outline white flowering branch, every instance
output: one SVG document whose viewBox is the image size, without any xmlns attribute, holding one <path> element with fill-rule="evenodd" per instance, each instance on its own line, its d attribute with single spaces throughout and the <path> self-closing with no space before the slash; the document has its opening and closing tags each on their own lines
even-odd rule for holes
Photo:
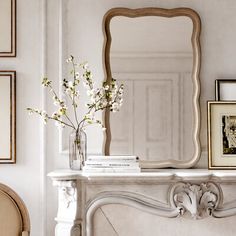
<svg viewBox="0 0 236 236">
<path fill-rule="evenodd" d="M 49 86 L 48 86 L 54 95 L 53 97 L 54 103 L 54 105 L 58 105 L 60 106 L 59 113 L 60 114 L 65 116 L 66 118 L 75 130 L 75 127 L 73 123 L 69 117 L 68 116 L 66 112 L 67 111 L 67 107 L 65 105 L 65 101 L 60 100 L 58 95 L 57 95 L 55 91 L 51 85 L 51 84 L 50 82 Z M 58 114 L 55 114 L 54 112 L 53 117 L 54 117 L 58 115 Z"/>
<path fill-rule="evenodd" d="M 78 132 L 83 129 L 89 125 L 94 124 L 99 124 L 104 128 L 101 121 L 95 118 L 95 113 L 101 110 L 109 109 L 113 112 L 119 111 L 119 109 L 123 102 L 123 95 L 124 85 L 122 84 L 118 86 L 115 79 L 113 79 L 109 82 L 104 82 L 102 87 L 98 88 L 95 88 L 94 83 L 92 79 L 92 74 L 89 68 L 88 63 L 82 63 L 80 64 L 76 63 L 74 57 L 70 56 L 66 61 L 72 65 L 71 75 L 72 73 L 72 80 L 67 79 L 63 79 L 62 87 L 65 95 L 69 97 L 72 103 L 72 107 L 74 112 L 75 123 L 73 123 L 67 112 L 68 112 L 68 108 L 63 100 L 59 98 L 52 86 L 52 82 L 45 77 L 42 82 L 42 86 L 48 88 L 53 95 L 54 105 L 58 107 L 58 110 L 51 115 L 49 115 L 46 111 L 30 108 L 26 108 L 31 114 L 34 113 L 40 115 L 43 119 L 46 124 L 48 120 L 54 120 L 58 126 L 63 128 L 66 126 L 72 128 Z M 88 110 L 84 116 L 79 122 L 77 112 L 79 105 L 79 98 L 80 94 L 78 86 L 82 80 L 84 85 L 87 91 L 87 94 L 90 100 L 86 105 Z"/>
</svg>

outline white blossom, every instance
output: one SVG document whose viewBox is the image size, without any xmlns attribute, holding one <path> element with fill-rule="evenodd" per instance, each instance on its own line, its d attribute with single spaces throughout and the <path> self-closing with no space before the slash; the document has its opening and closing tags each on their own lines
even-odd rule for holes
<svg viewBox="0 0 236 236">
<path fill-rule="evenodd" d="M 42 110 L 41 113 L 43 117 L 46 117 L 47 115 L 46 111 L 44 110 Z"/>
<path fill-rule="evenodd" d="M 55 124 L 60 131 L 62 129 L 65 128 L 65 125 L 59 121 L 56 121 Z"/>
<path fill-rule="evenodd" d="M 92 90 L 88 89 L 87 91 L 87 95 L 90 96 L 94 96 L 96 92 L 94 89 L 90 89 Z"/>
<path fill-rule="evenodd" d="M 75 78 L 78 79 L 80 78 L 80 73 L 78 72 L 75 73 Z"/>
<path fill-rule="evenodd" d="M 84 69 L 86 70 L 90 69 L 89 68 L 88 62 L 85 62 L 83 66 Z"/>
<path fill-rule="evenodd" d="M 71 56 L 67 59 L 66 60 L 67 63 L 71 63 L 73 61 L 74 57 L 72 56 Z"/>
<path fill-rule="evenodd" d="M 70 81 L 69 80 L 68 85 L 71 89 L 72 88 L 74 87 L 73 83 L 74 82 Z"/>
<path fill-rule="evenodd" d="M 109 85 L 107 85 L 103 88 L 106 90 L 109 90 L 110 86 L 109 88 Z"/>
<path fill-rule="evenodd" d="M 71 64 L 72 68 L 70 71 L 69 78 L 64 78 L 61 85 L 63 89 L 65 97 L 66 96 L 70 98 L 65 101 L 61 99 L 53 88 L 52 83 L 47 77 L 43 77 L 42 86 L 48 87 L 49 91 L 53 94 L 53 102 L 56 107 L 57 105 L 57 109 L 50 117 L 46 111 L 32 108 L 27 108 L 30 114 L 35 113 L 41 116 L 46 124 L 48 120 L 54 120 L 56 125 L 60 129 L 68 126 L 74 129 L 84 129 L 87 125 L 94 124 L 100 125 L 105 131 L 105 128 L 100 120 L 97 120 L 95 114 L 97 111 L 101 111 L 108 108 L 111 112 L 118 112 L 123 103 L 123 99 L 124 87 L 123 85 L 118 86 L 116 80 L 112 78 L 111 80 L 104 83 L 101 87 L 97 87 L 94 82 L 92 73 L 89 68 L 88 62 L 80 63 L 75 62 L 74 56 L 70 56 L 66 61 L 66 62 Z M 77 110 L 80 106 L 80 97 L 79 84 L 82 82 L 85 88 L 89 101 L 85 105 L 88 110 L 86 114 L 82 117 L 82 120 L 78 121 Z M 67 114 L 68 109 L 66 101 L 71 100 L 72 111 L 74 111 L 74 118 L 69 117 L 69 113 Z"/>
<path fill-rule="evenodd" d="M 61 115 L 65 115 L 67 110 L 67 107 L 65 106 L 61 107 L 60 107 L 58 111 L 58 114 Z"/>
<path fill-rule="evenodd" d="M 42 81 L 42 85 L 45 87 L 49 87 L 50 86 L 52 81 L 48 80 L 47 76 L 46 78 L 45 76 Z"/>
<path fill-rule="evenodd" d="M 55 111 L 52 115 L 52 118 L 56 120 L 58 120 L 60 117 L 60 115 L 56 112 Z"/>
</svg>

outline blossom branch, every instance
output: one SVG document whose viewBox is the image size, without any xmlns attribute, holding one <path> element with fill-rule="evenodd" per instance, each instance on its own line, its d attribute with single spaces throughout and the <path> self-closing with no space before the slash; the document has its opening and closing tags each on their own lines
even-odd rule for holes
<svg viewBox="0 0 236 236">
<path fill-rule="evenodd" d="M 61 111 L 62 115 L 64 115 L 70 123 L 72 125 L 73 129 L 76 129 L 74 124 L 71 120 L 66 113 L 67 108 L 66 107 L 64 101 L 60 100 L 57 94 L 51 85 L 50 83 L 48 87 L 50 88 L 50 90 L 54 95 L 53 99 L 55 100 L 54 104 L 56 105 L 60 105 L 60 107 L 59 111 Z"/>
<path fill-rule="evenodd" d="M 87 63 L 76 63 L 73 56 L 70 56 L 67 60 L 68 63 L 71 63 L 72 67 L 71 73 L 73 79 L 71 80 L 64 79 L 62 84 L 63 88 L 63 92 L 68 96 L 72 103 L 72 108 L 74 113 L 75 123 L 71 120 L 67 113 L 68 108 L 63 100 L 59 98 L 52 85 L 52 81 L 48 80 L 47 77 L 43 78 L 42 85 L 49 88 L 53 95 L 54 104 L 60 108 L 50 116 L 44 111 L 30 108 L 26 109 L 31 113 L 37 113 L 43 118 L 45 123 L 49 120 L 53 120 L 62 127 L 66 126 L 71 128 L 79 132 L 83 129 L 89 125 L 94 124 L 100 124 L 103 128 L 102 122 L 95 118 L 95 112 L 109 108 L 113 112 L 119 111 L 119 109 L 123 102 L 123 94 L 124 86 L 122 83 L 119 87 L 113 77 L 109 83 L 104 82 L 101 88 L 95 88 L 94 83 L 92 79 L 92 74 L 89 68 Z M 87 90 L 87 94 L 90 100 L 87 104 L 88 110 L 81 120 L 80 122 L 77 115 L 78 101 L 80 94 L 76 87 L 80 84 L 80 79 L 83 79 L 83 84 Z M 79 67 L 78 69 L 75 67 Z M 82 71 L 80 76 L 80 72 Z"/>
</svg>

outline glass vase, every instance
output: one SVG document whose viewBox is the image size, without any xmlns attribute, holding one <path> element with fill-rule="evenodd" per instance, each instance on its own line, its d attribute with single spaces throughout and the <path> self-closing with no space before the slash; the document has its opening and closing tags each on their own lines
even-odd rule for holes
<svg viewBox="0 0 236 236">
<path fill-rule="evenodd" d="M 70 169 L 75 170 L 82 170 L 82 168 L 86 159 L 87 151 L 87 142 L 86 133 L 82 130 L 75 130 L 77 131 L 72 131 L 69 138 L 69 159 Z"/>
</svg>

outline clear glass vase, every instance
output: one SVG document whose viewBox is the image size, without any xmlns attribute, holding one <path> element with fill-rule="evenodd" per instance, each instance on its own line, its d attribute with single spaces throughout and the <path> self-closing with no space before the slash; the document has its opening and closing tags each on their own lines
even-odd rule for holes
<svg viewBox="0 0 236 236">
<path fill-rule="evenodd" d="M 69 138 L 69 159 L 70 169 L 75 170 L 82 170 L 82 168 L 87 157 L 87 140 L 86 133 L 82 130 L 75 130 L 77 131 L 72 131 Z"/>
</svg>

